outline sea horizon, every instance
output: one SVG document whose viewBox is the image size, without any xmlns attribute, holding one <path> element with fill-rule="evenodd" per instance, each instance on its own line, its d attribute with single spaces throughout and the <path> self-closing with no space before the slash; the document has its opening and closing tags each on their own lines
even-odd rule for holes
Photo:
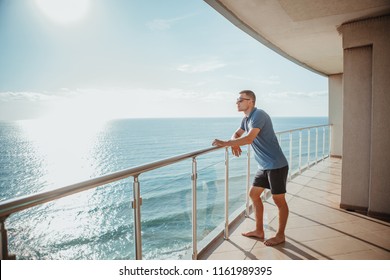
<svg viewBox="0 0 390 280">
<path fill-rule="evenodd" d="M 137 117 L 123 117 L 102 119 L 98 119 L 98 121 L 104 121 L 127 120 L 140 120 L 147 119 L 145 120 L 174 119 L 213 119 L 238 118 L 242 118 L 245 116 L 242 114 L 235 116 L 185 116 L 181 117 L 163 116 L 159 117 L 153 116 L 147 117 L 149 116 Z M 52 119 L 56 120 L 56 117 L 45 116 L 43 117 L 32 118 L 20 119 L 0 119 L 0 122 L 14 122 L 35 121 L 44 121 Z M 271 119 L 274 118 L 328 118 L 328 115 L 314 116 L 296 116 L 270 115 Z M 61 117 L 61 119 L 65 120 L 68 118 Z M 90 121 L 94 119 L 86 119 Z M 84 120 L 81 117 L 80 120 Z M 73 118 L 68 117 L 72 120 Z"/>
</svg>

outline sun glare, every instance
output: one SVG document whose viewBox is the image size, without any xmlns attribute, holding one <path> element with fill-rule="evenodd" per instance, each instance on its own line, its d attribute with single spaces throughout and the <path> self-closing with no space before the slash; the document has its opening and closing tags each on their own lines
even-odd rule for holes
<svg viewBox="0 0 390 280">
<path fill-rule="evenodd" d="M 57 23 L 65 25 L 73 23 L 81 20 L 85 17 L 88 12 L 90 4 L 90 0 L 35 0 L 36 3 L 40 11 L 46 16 L 53 21 Z"/>
</svg>

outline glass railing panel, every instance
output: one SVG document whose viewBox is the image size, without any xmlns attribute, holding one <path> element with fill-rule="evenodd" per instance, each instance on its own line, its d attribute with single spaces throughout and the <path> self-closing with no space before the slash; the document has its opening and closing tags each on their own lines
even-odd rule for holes
<svg viewBox="0 0 390 280">
<path fill-rule="evenodd" d="M 249 188 L 252 184 L 252 182 L 255 175 L 258 169 L 258 163 L 256 162 L 255 157 L 254 151 L 250 146 L 250 177 L 249 184 L 250 184 Z"/>
<path fill-rule="evenodd" d="M 230 156 L 229 163 L 229 216 L 230 216 L 236 213 L 240 210 L 244 210 L 244 208 L 246 201 L 246 196 L 247 174 L 247 148 L 245 145 L 242 149 L 242 154 L 240 157 Z"/>
<path fill-rule="evenodd" d="M 288 162 L 289 166 L 289 175 L 295 167 L 294 164 L 294 158 L 293 156 L 291 160 L 290 153 L 290 134 L 288 133 L 278 133 L 277 135 L 279 142 L 279 144 Z M 294 135 L 293 138 L 294 140 Z"/>
<path fill-rule="evenodd" d="M 141 212 L 142 250 L 143 259 L 181 259 L 188 255 L 191 250 L 192 244 L 192 201 L 191 160 L 184 161 L 139 175 L 139 179 L 142 199 Z"/>
<path fill-rule="evenodd" d="M 288 149 L 292 148 L 292 162 L 290 165 L 290 170 L 291 174 L 295 174 L 295 173 L 299 172 L 299 152 L 300 154 L 299 145 L 299 131 L 294 131 L 287 135 L 290 137 L 290 134 L 292 138 L 288 140 L 290 140 L 292 145 Z M 288 160 L 290 156 L 291 155 L 288 155 Z"/>
<path fill-rule="evenodd" d="M 326 152 L 325 154 L 329 156 L 330 154 L 330 144 L 331 130 L 331 126 L 327 126 L 326 128 L 325 139 L 325 152 Z"/>
<path fill-rule="evenodd" d="M 315 150 L 319 147 L 316 146 L 316 132 L 315 128 L 309 130 L 310 144 L 309 142 L 310 147 L 309 158 L 309 164 L 312 164 L 316 162 L 316 156 L 318 152 Z"/>
<path fill-rule="evenodd" d="M 16 255 L 18 259 L 74 260 L 81 259 L 87 260 L 108 259 L 134 259 L 133 228 L 133 216 L 130 202 L 132 197 L 131 180 L 127 179 L 66 197 L 16 213 L 5 222 L 8 231 L 9 251 Z"/>
<path fill-rule="evenodd" d="M 324 145 L 323 133 L 323 129 L 324 128 L 320 127 L 316 129 L 318 129 L 318 153 L 317 157 L 318 161 L 322 159 L 324 154 L 324 150 L 323 143 Z"/>
<path fill-rule="evenodd" d="M 198 157 L 197 160 L 198 173 L 197 180 L 197 231 L 198 251 L 202 246 L 204 239 L 209 239 L 214 237 L 221 231 L 216 229 L 220 227 L 224 222 L 225 218 L 225 150 L 223 149 L 211 154 Z"/>
<path fill-rule="evenodd" d="M 330 152 L 329 149 L 330 130 L 330 126 L 325 126 L 327 127 L 321 128 L 321 132 L 324 139 L 323 143 L 323 147 L 322 148 L 324 152 L 324 155 L 325 157 L 329 155 Z M 323 129 L 325 130 L 324 133 L 323 133 Z"/>
<path fill-rule="evenodd" d="M 308 130 L 304 129 L 300 131 L 300 136 L 298 132 L 298 137 L 301 137 L 301 155 L 300 166 L 300 170 L 302 170 L 307 167 L 308 153 L 308 149 L 307 151 L 308 145 L 307 138 Z M 299 146 L 299 143 L 298 144 Z"/>
</svg>

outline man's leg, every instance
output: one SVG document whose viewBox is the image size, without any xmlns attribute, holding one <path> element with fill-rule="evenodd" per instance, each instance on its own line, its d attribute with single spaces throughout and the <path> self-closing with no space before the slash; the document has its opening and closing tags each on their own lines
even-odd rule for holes
<svg viewBox="0 0 390 280">
<path fill-rule="evenodd" d="M 264 244 L 268 246 L 274 246 L 281 243 L 285 242 L 285 230 L 289 213 L 289 209 L 287 203 L 285 199 L 285 194 L 276 194 L 278 195 L 273 195 L 273 199 L 279 211 L 279 227 L 277 232 L 275 236 L 271 238 L 264 241 Z"/>
<path fill-rule="evenodd" d="M 252 186 L 250 190 L 249 195 L 253 203 L 254 210 L 256 223 L 256 227 L 255 230 L 249 232 L 243 233 L 242 234 L 243 236 L 250 237 L 255 237 L 260 239 L 264 239 L 263 217 L 264 207 L 260 196 L 261 194 L 264 190 L 264 189 L 265 188 Z"/>
</svg>

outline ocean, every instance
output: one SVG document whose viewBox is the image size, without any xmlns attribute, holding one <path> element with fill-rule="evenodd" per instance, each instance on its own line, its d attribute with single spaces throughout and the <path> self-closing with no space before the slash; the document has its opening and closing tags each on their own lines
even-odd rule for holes
<svg viewBox="0 0 390 280">
<path fill-rule="evenodd" d="M 12 122 L 0 122 L 0 201 L 61 187 L 117 171 L 209 147 L 215 138 L 228 139 L 239 126 L 241 118 L 222 118 L 184 119 L 131 119 L 115 120 L 99 123 L 36 120 Z M 6 221 L 9 243 L 9 251 L 20 259 L 92 260 L 123 259 L 134 259 L 134 230 L 133 210 L 131 206 L 133 177 L 70 196 L 11 215 Z M 191 159 L 139 175 L 142 200 L 141 216 L 143 259 L 179 259 L 188 258 L 192 251 L 191 201 Z M 198 219 L 198 241 L 202 241 L 224 221 L 224 149 L 198 157 L 197 213 Z M 230 157 L 229 215 L 241 209 L 245 202 L 246 168 L 246 152 L 240 158 Z M 328 124 L 328 117 L 274 117 L 273 121 L 275 132 L 304 127 Z M 328 130 L 324 138 L 320 129 L 319 154 L 328 152 Z M 293 135 L 293 169 L 297 169 L 298 136 L 296 131 Z M 289 136 L 284 135 L 281 140 L 283 150 L 289 160 Z M 315 136 L 312 131 L 310 160 L 314 159 Z M 303 137 L 302 149 L 307 152 L 307 133 Z M 250 170 L 255 171 L 256 167 L 253 159 Z"/>
</svg>

